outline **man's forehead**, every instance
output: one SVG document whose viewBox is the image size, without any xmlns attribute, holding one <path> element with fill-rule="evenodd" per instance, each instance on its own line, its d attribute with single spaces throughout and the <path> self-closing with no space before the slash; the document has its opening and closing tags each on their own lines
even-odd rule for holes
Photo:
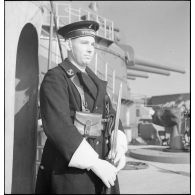
<svg viewBox="0 0 195 195">
<path fill-rule="evenodd" d="M 91 36 L 82 36 L 84 37 L 79 37 L 71 40 L 74 42 L 79 42 L 86 41 L 91 43 L 95 43 L 95 38 Z"/>
</svg>

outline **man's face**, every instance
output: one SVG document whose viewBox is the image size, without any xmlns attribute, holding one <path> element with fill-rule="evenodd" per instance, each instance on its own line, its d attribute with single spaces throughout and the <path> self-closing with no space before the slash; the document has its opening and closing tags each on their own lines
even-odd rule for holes
<svg viewBox="0 0 195 195">
<path fill-rule="evenodd" d="M 70 54 L 73 60 L 80 66 L 85 67 L 90 64 L 94 55 L 95 47 L 95 41 L 94 37 L 88 36 L 84 37 L 81 37 L 74 39 L 71 40 L 72 44 L 71 54 L 70 52 Z"/>
</svg>

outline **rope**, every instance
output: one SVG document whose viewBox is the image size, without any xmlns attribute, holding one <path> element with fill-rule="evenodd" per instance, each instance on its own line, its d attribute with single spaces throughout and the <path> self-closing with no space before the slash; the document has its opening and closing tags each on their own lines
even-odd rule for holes
<svg viewBox="0 0 195 195">
<path fill-rule="evenodd" d="M 54 21 L 56 33 L 57 38 L 60 52 L 62 62 L 64 58 L 63 57 L 62 49 L 60 41 L 59 36 L 57 32 L 58 29 L 57 24 L 56 16 L 53 4 L 53 1 L 50 1 L 51 9 L 52 14 L 53 12 Z"/>
</svg>

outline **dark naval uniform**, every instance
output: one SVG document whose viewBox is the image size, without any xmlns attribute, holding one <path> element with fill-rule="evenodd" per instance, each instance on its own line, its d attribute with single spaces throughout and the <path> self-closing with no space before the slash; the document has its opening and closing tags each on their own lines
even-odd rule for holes
<svg viewBox="0 0 195 195">
<path fill-rule="evenodd" d="M 56 67 L 48 71 L 42 83 L 40 90 L 40 104 L 43 127 L 48 139 L 47 140 L 43 151 L 42 160 L 39 168 L 36 185 L 36 193 L 70 194 L 96 194 L 100 193 L 104 185 L 100 178 L 95 175 L 91 170 L 89 171 L 68 166 L 72 156 L 83 140 L 83 136 L 78 132 L 77 128 L 73 125 L 74 117 L 76 111 L 81 111 L 82 107 L 80 94 L 71 79 L 72 76 L 77 76 L 81 83 L 82 83 L 80 75 L 81 72 L 66 58 L 63 62 Z M 91 87 L 83 83 L 83 87 L 88 108 L 93 113 L 99 113 L 103 114 L 104 106 L 104 100 L 106 93 L 107 82 L 100 79 L 94 74 L 90 68 L 86 67 L 86 71 L 91 81 Z M 99 155 L 99 158 L 103 158 L 102 154 L 103 136 L 101 136 L 94 138 L 87 138 L 88 142 Z M 121 121 L 118 129 L 123 130 Z M 116 189 L 118 186 L 118 179 L 115 182 Z M 112 107 L 111 112 L 115 113 Z M 108 150 L 107 145 L 105 150 Z"/>
</svg>

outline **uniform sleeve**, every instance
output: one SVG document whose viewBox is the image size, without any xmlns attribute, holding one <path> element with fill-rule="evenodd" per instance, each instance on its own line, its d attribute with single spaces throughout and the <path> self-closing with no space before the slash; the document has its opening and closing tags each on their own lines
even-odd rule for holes
<svg viewBox="0 0 195 195">
<path fill-rule="evenodd" d="M 81 143 L 83 139 L 82 135 L 81 135 L 73 124 L 70 114 L 69 101 L 69 95 L 66 81 L 63 75 L 56 71 L 56 72 L 52 70 L 47 73 L 42 83 L 40 90 L 40 104 L 41 114 L 43 125 L 44 131 L 47 136 L 48 140 L 52 142 L 61 153 L 68 162 L 70 161 L 72 156 Z"/>
</svg>

